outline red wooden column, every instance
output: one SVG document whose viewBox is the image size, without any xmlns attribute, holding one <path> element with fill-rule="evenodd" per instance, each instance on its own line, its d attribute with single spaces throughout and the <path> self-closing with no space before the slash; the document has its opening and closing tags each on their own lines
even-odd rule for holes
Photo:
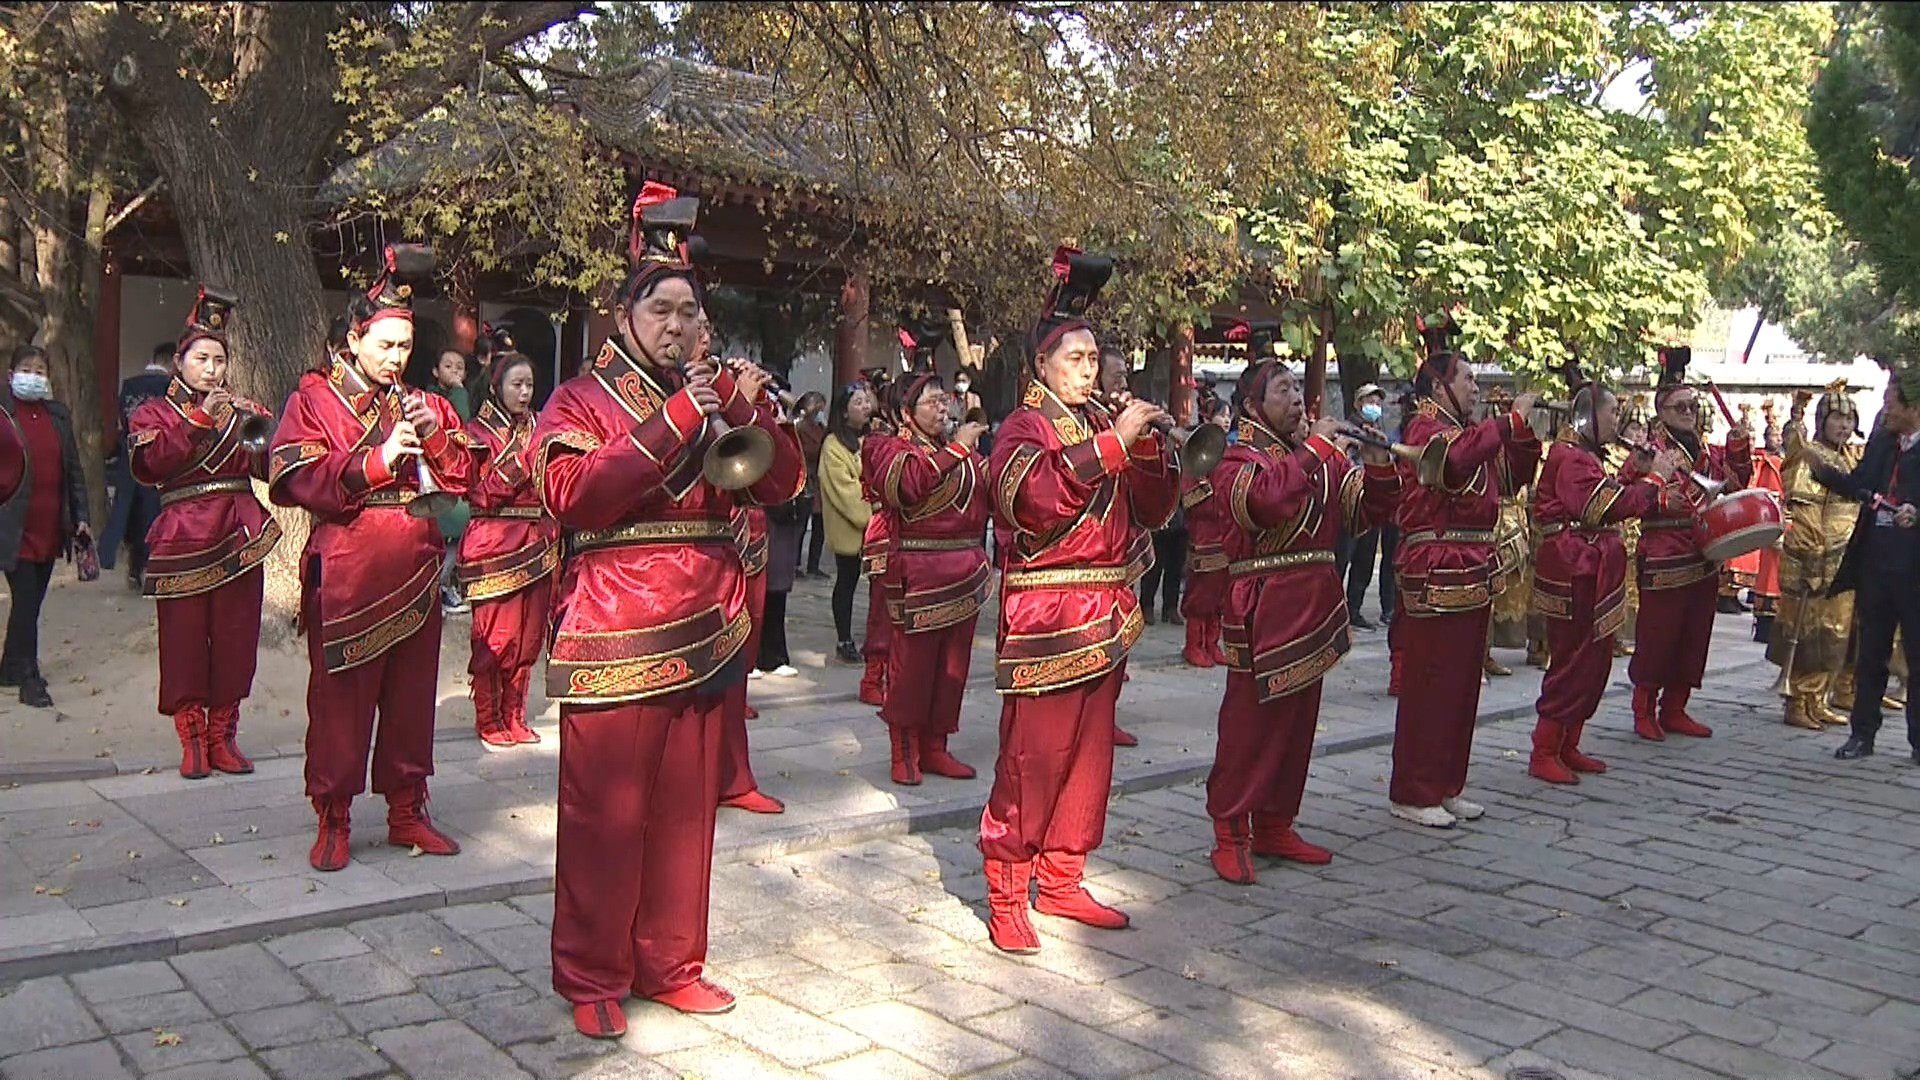
<svg viewBox="0 0 1920 1080">
<path fill-rule="evenodd" d="M 101 277 L 93 331 L 93 351 L 96 369 L 96 388 L 107 437 L 110 442 L 118 439 L 118 391 L 120 387 L 122 275 L 112 256 L 108 254 L 102 261 Z"/>
<path fill-rule="evenodd" d="M 470 272 L 455 272 L 449 297 L 452 308 L 452 322 L 449 347 L 471 356 L 477 343 L 479 331 L 479 309 Z"/>
<path fill-rule="evenodd" d="M 1177 422 L 1184 424 L 1195 424 L 1199 420 L 1193 413 L 1194 398 L 1193 375 L 1193 361 L 1195 350 L 1194 330 L 1192 324 L 1183 322 L 1175 325 L 1170 335 L 1171 357 L 1169 376 L 1169 410 Z"/>
<path fill-rule="evenodd" d="M 834 347 L 834 379 L 836 387 L 858 380 L 861 370 L 868 367 L 867 349 L 870 288 L 868 275 L 864 267 L 851 267 L 839 295 L 839 318 L 836 328 Z"/>
</svg>

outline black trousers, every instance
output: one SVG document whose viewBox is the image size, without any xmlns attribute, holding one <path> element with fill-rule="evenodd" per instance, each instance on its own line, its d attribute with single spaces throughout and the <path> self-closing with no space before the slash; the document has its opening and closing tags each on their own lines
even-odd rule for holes
<svg viewBox="0 0 1920 1080">
<path fill-rule="evenodd" d="M 1140 601 L 1143 607 L 1150 611 L 1154 610 L 1156 592 L 1161 596 L 1160 611 L 1165 612 L 1178 612 L 1188 541 L 1187 530 L 1183 527 L 1164 529 L 1154 532 L 1155 563 L 1143 577 L 1140 587 Z"/>
<path fill-rule="evenodd" d="M 760 643 L 756 666 L 760 671 L 769 671 L 790 663 L 785 622 L 788 597 L 787 592 L 770 592 L 766 595 Z"/>
<path fill-rule="evenodd" d="M 808 573 L 816 574 L 820 572 L 822 556 L 825 543 L 824 520 L 821 512 L 817 511 L 810 516 L 810 531 L 807 542 L 807 552 L 805 568 Z"/>
<path fill-rule="evenodd" d="M 1864 582 L 1856 593 L 1855 610 L 1857 632 L 1856 695 L 1850 718 L 1852 735 L 1864 741 L 1873 742 L 1882 724 L 1882 702 L 1890 676 L 1890 662 L 1896 629 L 1901 632 L 1903 650 L 1910 677 L 1920 672 L 1920 582 L 1909 576 L 1899 581 L 1882 577 Z M 1905 712 L 1909 746 L 1920 751 L 1920 695 L 1909 685 Z"/>
<path fill-rule="evenodd" d="M 0 667 L 23 674 L 38 673 L 39 620 L 56 562 L 51 560 L 44 562 L 18 562 L 15 569 L 6 573 L 11 602 L 3 653 L 0 653 Z"/>
<path fill-rule="evenodd" d="M 1366 592 L 1374 577 L 1376 554 L 1381 567 L 1378 594 L 1383 618 L 1390 619 L 1396 602 L 1395 582 L 1392 567 L 1398 540 L 1397 526 L 1388 523 L 1353 538 L 1345 574 L 1348 609 L 1355 614 L 1360 614 Z"/>
<path fill-rule="evenodd" d="M 836 571 L 831 604 L 838 644 L 854 641 L 852 630 L 852 614 L 854 599 L 862 579 L 860 555 L 836 555 L 835 559 Z"/>
</svg>

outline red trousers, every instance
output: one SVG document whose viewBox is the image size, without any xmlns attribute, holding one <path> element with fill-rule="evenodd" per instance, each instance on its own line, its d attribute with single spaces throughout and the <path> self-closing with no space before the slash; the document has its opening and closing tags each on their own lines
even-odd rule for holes
<svg viewBox="0 0 1920 1080">
<path fill-rule="evenodd" d="M 1291 823 L 1300 810 L 1314 742 L 1323 684 L 1317 679 L 1308 687 L 1264 705 L 1259 702 L 1258 681 L 1248 672 L 1229 671 L 1219 714 L 1216 759 L 1207 781 L 1207 812 L 1214 819 L 1240 818 L 1252 813 L 1273 814 Z"/>
<path fill-rule="evenodd" d="M 710 879 L 717 803 L 722 697 L 682 692 L 604 709 L 562 705 L 552 949 L 553 986 L 574 1004 L 660 994 L 692 983 L 702 975 L 707 945 Z"/>
<path fill-rule="evenodd" d="M 1470 611 L 1414 618 L 1400 611 L 1398 627 L 1403 658 L 1402 691 L 1398 698 L 1389 795 L 1393 803 L 1421 807 L 1433 807 L 1463 792 L 1470 758 L 1490 622 L 1490 607 Z"/>
<path fill-rule="evenodd" d="M 1717 577 L 1709 577 L 1690 585 L 1673 589 L 1640 589 L 1634 654 L 1628 666 L 1632 685 L 1668 689 L 1698 688 L 1702 682 L 1712 636 L 1719 590 Z"/>
<path fill-rule="evenodd" d="M 869 661 L 884 661 L 888 658 L 892 636 L 892 624 L 886 607 L 885 592 L 879 580 L 875 579 L 870 582 L 869 600 L 862 656 Z"/>
<path fill-rule="evenodd" d="M 879 715 L 890 727 L 948 736 L 958 731 L 960 711 L 968 677 L 977 616 L 939 630 L 911 634 L 896 632 L 888 656 L 888 695 Z"/>
<path fill-rule="evenodd" d="M 380 795 L 424 781 L 433 771 L 433 739 L 437 697 L 442 618 L 438 603 L 430 604 L 426 624 L 375 659 L 333 675 L 326 671 L 319 629 L 323 623 L 317 597 L 309 597 L 301 621 L 307 628 L 310 659 L 305 775 L 307 796 L 318 798 L 351 798 L 367 790 L 369 752 L 372 759 L 372 790 Z"/>
<path fill-rule="evenodd" d="M 159 712 L 170 717 L 192 704 L 218 709 L 248 698 L 256 670 L 264 587 L 264 571 L 256 567 L 208 593 L 157 602 L 159 661 Z"/>
<path fill-rule="evenodd" d="M 554 583 L 551 574 L 531 586 L 503 597 L 472 604 L 471 654 L 469 669 L 471 675 L 497 674 L 506 679 L 530 669 L 537 661 L 548 627 Z"/>
<path fill-rule="evenodd" d="M 1122 678 L 1118 668 L 1093 681 L 1038 695 L 1005 695 L 994 781 L 982 818 L 979 847 L 986 858 L 1024 864 L 1044 851 L 1086 855 L 1102 843 L 1112 773 L 1115 706 Z"/>
<path fill-rule="evenodd" d="M 1549 664 L 1535 709 L 1539 718 L 1550 722 L 1577 723 L 1589 720 L 1598 708 L 1611 674 L 1614 649 L 1613 635 L 1596 642 L 1593 637 L 1594 582 L 1588 578 L 1574 581 L 1574 619 L 1545 618 Z"/>
<path fill-rule="evenodd" d="M 746 722 L 748 680 L 742 677 L 737 684 L 725 691 L 719 769 L 721 799 L 733 798 L 757 790 L 757 781 L 752 771 Z M 748 639 L 735 661 L 750 670 L 757 656 L 764 629 L 764 616 L 767 592 L 767 579 L 764 572 L 747 577 L 747 604 L 751 622 Z"/>
</svg>

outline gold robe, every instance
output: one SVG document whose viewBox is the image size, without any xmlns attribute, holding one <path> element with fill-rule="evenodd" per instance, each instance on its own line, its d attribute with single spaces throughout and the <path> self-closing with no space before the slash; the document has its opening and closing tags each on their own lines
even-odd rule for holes
<svg viewBox="0 0 1920 1080">
<path fill-rule="evenodd" d="M 1768 659 L 1777 666 L 1785 663 L 1790 649 L 1793 655 L 1788 696 L 1825 694 L 1849 668 L 1849 645 L 1854 605 L 1852 592 L 1833 597 L 1824 595 L 1852 538 L 1860 505 L 1821 486 L 1813 477 L 1814 467 L 1824 464 L 1844 472 L 1856 467 L 1861 453 L 1855 445 L 1837 449 L 1804 437 L 1800 408 L 1795 409 L 1787 425 L 1782 475 L 1787 525 L 1780 552 L 1780 600 L 1768 647 Z"/>
</svg>

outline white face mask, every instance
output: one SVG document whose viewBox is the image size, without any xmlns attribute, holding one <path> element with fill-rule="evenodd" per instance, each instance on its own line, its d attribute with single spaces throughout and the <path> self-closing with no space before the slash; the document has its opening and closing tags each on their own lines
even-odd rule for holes
<svg viewBox="0 0 1920 1080">
<path fill-rule="evenodd" d="M 14 372 L 11 376 L 11 392 L 16 399 L 26 401 L 41 401 L 51 397 L 50 381 L 46 375 L 26 372 Z"/>
</svg>

